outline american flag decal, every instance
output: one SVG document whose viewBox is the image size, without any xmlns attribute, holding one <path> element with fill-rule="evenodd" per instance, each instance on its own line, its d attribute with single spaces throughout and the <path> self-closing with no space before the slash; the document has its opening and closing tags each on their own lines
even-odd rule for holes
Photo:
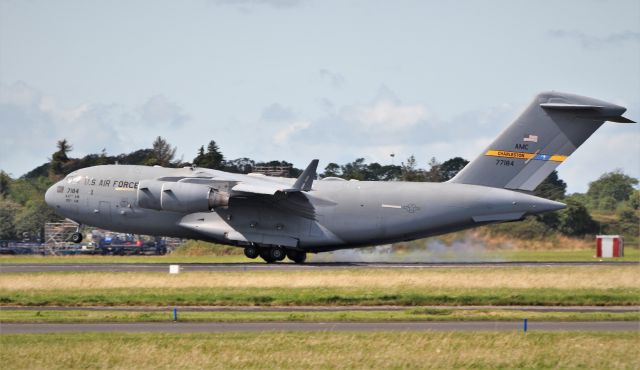
<svg viewBox="0 0 640 370">
<path fill-rule="evenodd" d="M 524 140 L 522 141 L 527 142 L 538 142 L 538 137 L 539 136 L 530 134 L 522 139 Z"/>
<path fill-rule="evenodd" d="M 57 189 L 57 193 L 63 193 L 64 189 L 64 186 L 58 186 Z"/>
</svg>

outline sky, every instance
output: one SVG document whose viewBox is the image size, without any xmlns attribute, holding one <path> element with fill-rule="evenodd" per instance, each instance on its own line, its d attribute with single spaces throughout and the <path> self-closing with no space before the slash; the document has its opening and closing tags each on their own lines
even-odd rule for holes
<svg viewBox="0 0 640 370">
<path fill-rule="evenodd" d="M 577 1 L 438 1 L 306 0 L 78 1 L 0 0 L 0 168 L 16 178 L 48 160 L 63 137 L 73 145 L 73 158 L 105 150 L 112 155 L 150 147 L 155 137 L 162 136 L 177 147 L 177 157 L 191 162 L 199 147 L 214 139 L 227 159 L 247 157 L 257 160 L 286 160 L 301 168 L 317 157 L 322 168 L 330 162 L 344 164 L 362 156 L 368 162 L 397 165 L 413 154 L 424 169 L 432 156 L 441 161 L 457 156 L 473 159 L 542 91 L 555 90 L 589 96 L 625 106 L 629 118 L 640 121 L 640 1 L 581 0 Z M 606 123 L 559 168 L 560 177 L 568 183 L 568 192 L 584 192 L 602 173 L 618 169 L 640 178 L 640 124 Z"/>
</svg>

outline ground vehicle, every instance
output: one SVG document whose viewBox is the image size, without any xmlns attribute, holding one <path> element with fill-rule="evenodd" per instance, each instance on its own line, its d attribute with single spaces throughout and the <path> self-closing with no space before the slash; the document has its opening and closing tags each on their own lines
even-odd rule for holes
<svg viewBox="0 0 640 370">
<path fill-rule="evenodd" d="M 23 243 L 14 241 L 4 240 L 0 240 L 0 254 L 8 255 L 25 254 L 32 254 L 35 246 L 36 247 L 40 245 L 36 243 Z"/>
<path fill-rule="evenodd" d="M 145 241 L 125 236 L 115 236 L 117 237 L 107 236 L 99 241 L 97 248 L 100 254 L 105 255 L 109 254 L 114 255 L 163 255 L 167 253 L 166 245 L 161 241 Z"/>
</svg>

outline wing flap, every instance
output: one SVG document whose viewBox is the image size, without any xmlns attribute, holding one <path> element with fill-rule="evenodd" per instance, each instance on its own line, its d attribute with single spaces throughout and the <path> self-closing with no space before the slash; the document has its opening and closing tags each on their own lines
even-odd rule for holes
<svg viewBox="0 0 640 370">
<path fill-rule="evenodd" d="M 246 182 L 241 182 L 232 187 L 232 191 L 238 192 L 269 195 L 274 195 L 280 192 L 284 193 L 307 192 L 311 190 L 313 182 L 317 175 L 316 173 L 319 160 L 314 159 L 297 179 L 293 185 L 287 186 L 286 184 L 269 182 L 256 178 Z"/>
<path fill-rule="evenodd" d="M 274 195 L 278 192 L 286 192 L 291 189 L 289 189 L 279 184 L 257 183 L 239 183 L 232 187 L 232 191 L 237 192 L 270 195 Z"/>
</svg>

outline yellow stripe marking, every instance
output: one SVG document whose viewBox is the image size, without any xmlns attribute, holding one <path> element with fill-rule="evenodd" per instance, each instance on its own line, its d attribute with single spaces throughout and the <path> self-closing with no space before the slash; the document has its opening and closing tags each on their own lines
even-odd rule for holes
<svg viewBox="0 0 640 370">
<path fill-rule="evenodd" d="M 546 156 L 541 154 L 536 153 L 520 152 L 505 151 L 499 150 L 489 150 L 484 154 L 487 156 L 506 158 L 523 159 L 528 161 L 537 157 Z M 547 160 L 551 161 L 562 162 L 566 160 L 567 156 L 559 155 L 552 155 L 545 158 L 538 158 L 538 160 Z"/>
</svg>

